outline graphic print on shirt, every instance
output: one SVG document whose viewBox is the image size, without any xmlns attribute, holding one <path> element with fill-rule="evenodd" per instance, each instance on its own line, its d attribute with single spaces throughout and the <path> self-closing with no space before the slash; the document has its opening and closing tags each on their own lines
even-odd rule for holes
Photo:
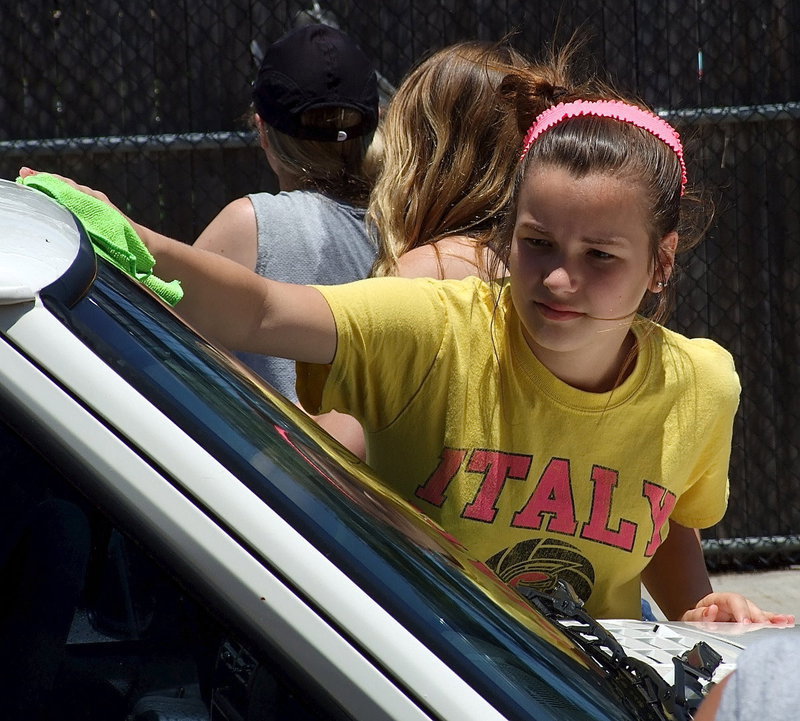
<svg viewBox="0 0 800 721">
<path fill-rule="evenodd" d="M 499 552 L 486 561 L 486 565 L 494 571 L 501 580 L 514 588 L 530 588 L 540 592 L 552 593 L 555 589 L 556 581 L 560 579 L 569 583 L 580 598 L 585 601 L 590 598 L 595 583 L 595 572 L 590 562 L 572 545 L 561 540 L 544 538 L 527 540 Z"/>
<path fill-rule="evenodd" d="M 424 483 L 416 489 L 414 496 L 440 509 L 445 505 L 449 490 L 459 477 L 469 477 L 471 485 L 477 477 L 481 480 L 472 499 L 459 501 L 463 506 L 457 510 L 461 519 L 487 524 L 495 523 L 503 500 L 504 490 L 522 487 L 517 484 L 523 483 L 532 490 L 521 506 L 511 509 L 509 527 L 551 533 L 598 544 L 632 554 L 638 540 L 644 534 L 644 546 L 640 552 L 645 557 L 651 557 L 662 542 L 662 531 L 677 501 L 676 495 L 662 486 L 645 479 L 635 480 L 641 492 L 634 509 L 629 499 L 624 505 L 613 501 L 620 484 L 620 471 L 594 464 L 583 477 L 575 475 L 569 459 L 553 457 L 545 464 L 538 479 L 528 477 L 533 460 L 530 455 L 509 453 L 497 450 L 444 448 L 437 466 Z"/>
</svg>

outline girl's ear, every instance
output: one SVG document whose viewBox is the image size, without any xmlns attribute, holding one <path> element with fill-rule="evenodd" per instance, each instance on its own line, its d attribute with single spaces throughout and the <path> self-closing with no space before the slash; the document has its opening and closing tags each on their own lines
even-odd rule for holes
<svg viewBox="0 0 800 721">
<path fill-rule="evenodd" d="M 267 130 L 266 125 L 258 114 L 259 113 L 254 113 L 254 118 L 255 122 L 258 132 L 260 144 L 263 150 L 267 151 L 269 144 Z"/>
<path fill-rule="evenodd" d="M 672 231 L 659 240 L 658 259 L 652 274 L 649 289 L 653 293 L 660 293 L 668 283 L 672 274 L 675 262 L 675 257 L 678 241 L 678 232 Z"/>
</svg>

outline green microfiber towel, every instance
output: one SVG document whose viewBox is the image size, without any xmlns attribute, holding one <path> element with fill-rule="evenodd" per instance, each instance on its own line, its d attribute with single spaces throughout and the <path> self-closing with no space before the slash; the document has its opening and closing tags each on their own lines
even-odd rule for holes
<svg viewBox="0 0 800 721">
<path fill-rule="evenodd" d="M 141 282 L 161 297 L 164 301 L 173 306 L 184 296 L 179 280 L 168 282 L 153 275 L 155 260 L 126 218 L 119 212 L 102 201 L 78 190 L 59 178 L 47 173 L 38 173 L 24 178 L 17 178 L 17 182 L 43 192 L 71 211 L 81 221 L 97 253 L 128 274 Z"/>
</svg>

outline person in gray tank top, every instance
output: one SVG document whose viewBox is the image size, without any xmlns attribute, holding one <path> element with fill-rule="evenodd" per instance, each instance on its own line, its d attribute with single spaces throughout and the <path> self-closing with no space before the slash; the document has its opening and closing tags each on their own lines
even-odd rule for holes
<svg viewBox="0 0 800 721">
<path fill-rule="evenodd" d="M 270 46 L 265 53 L 253 89 L 253 122 L 268 162 L 278 179 L 280 193 L 256 192 L 229 203 L 197 238 L 195 246 L 226 256 L 270 279 L 302 284 L 339 284 L 367 277 L 378 249 L 367 233 L 364 217 L 378 158 L 373 140 L 378 123 L 379 100 L 377 76 L 367 56 L 348 36 L 331 26 L 312 24 L 291 31 Z M 294 361 L 252 354 L 238 354 L 241 359 L 287 398 L 297 404 Z M 363 436 L 357 422 L 336 413 L 317 418 L 319 423 L 358 455 L 363 455 Z"/>
<path fill-rule="evenodd" d="M 796 718 L 797 710 L 800 703 L 800 690 L 791 669 L 800 652 L 800 637 L 792 627 L 784 631 L 775 631 L 749 645 L 736 660 L 736 670 L 715 687 L 701 704 L 694 717 L 695 721 L 747 721 L 754 719 L 761 721 L 783 721 Z"/>
</svg>

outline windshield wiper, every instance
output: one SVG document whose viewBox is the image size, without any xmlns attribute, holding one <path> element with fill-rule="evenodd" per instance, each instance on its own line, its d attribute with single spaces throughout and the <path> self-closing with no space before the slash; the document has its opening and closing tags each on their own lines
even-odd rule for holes
<svg viewBox="0 0 800 721">
<path fill-rule="evenodd" d="M 675 683 L 671 685 L 651 666 L 645 662 L 628 656 L 616 638 L 583 609 L 583 603 L 568 583 L 559 580 L 553 593 L 544 593 L 525 586 L 517 589 L 526 600 L 548 619 L 553 622 L 610 676 L 625 676 L 641 693 L 644 704 L 653 708 L 661 718 L 673 721 L 690 721 L 706 693 L 702 681 L 710 681 L 722 658 L 711 646 L 701 641 L 679 657 L 673 657 Z"/>
</svg>

